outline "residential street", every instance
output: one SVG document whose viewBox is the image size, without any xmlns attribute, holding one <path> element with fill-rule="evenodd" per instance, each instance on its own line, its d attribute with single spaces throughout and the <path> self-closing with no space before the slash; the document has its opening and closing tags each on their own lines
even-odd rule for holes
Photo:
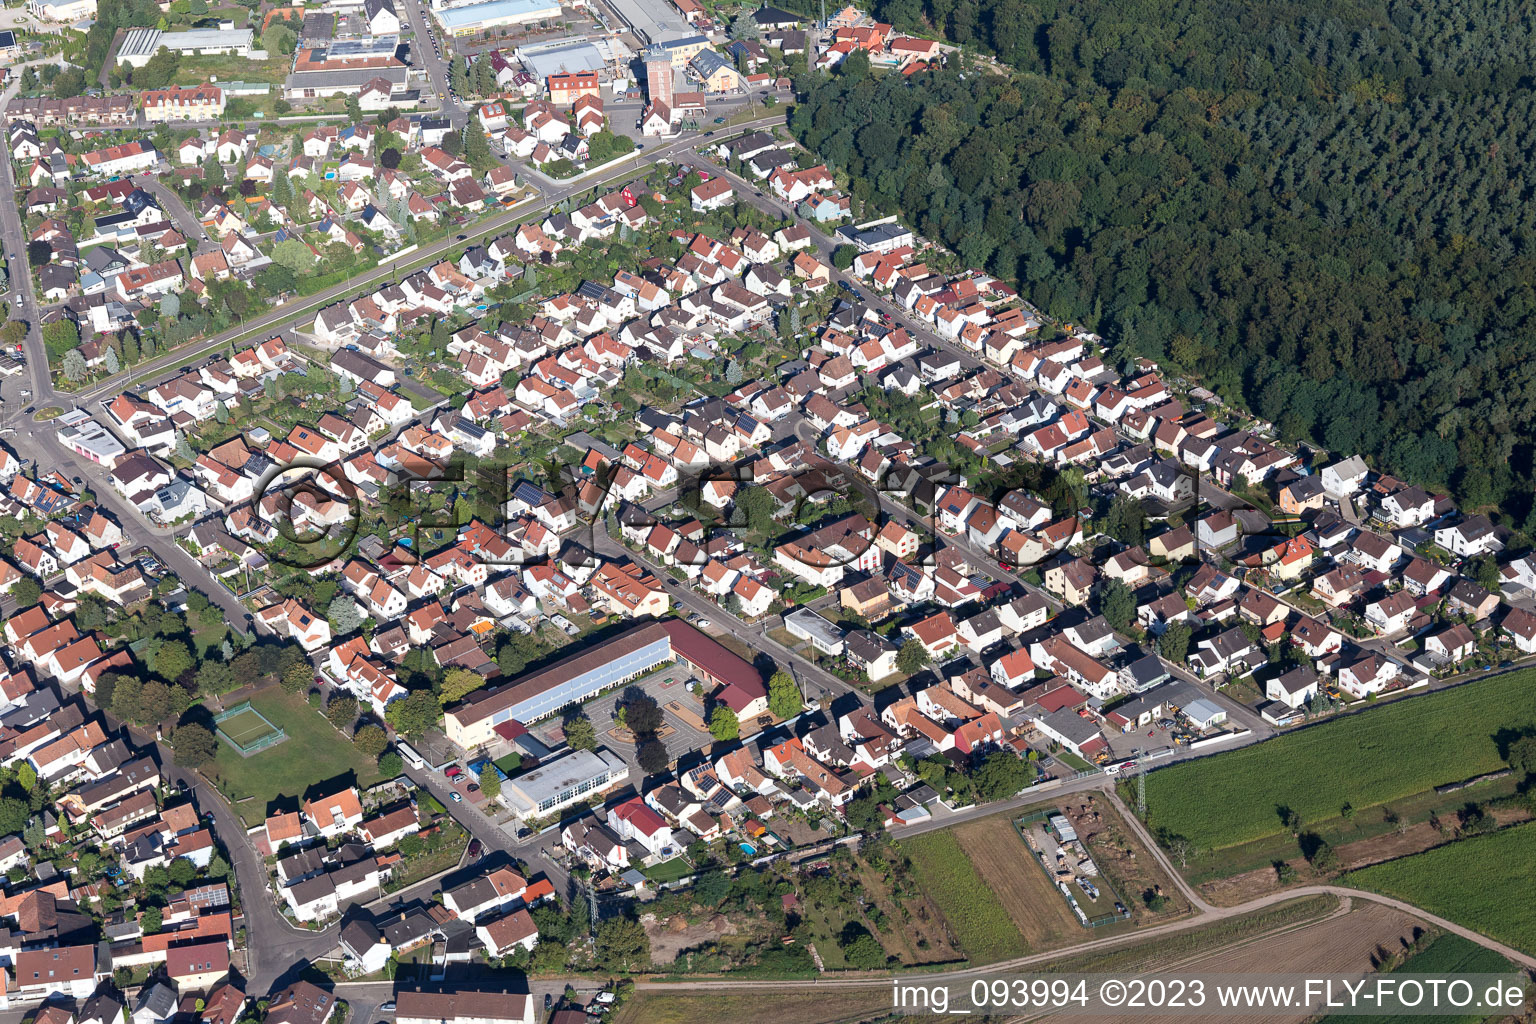
<svg viewBox="0 0 1536 1024">
<path fill-rule="evenodd" d="M 196 216 L 185 204 L 178 193 L 165 185 L 152 175 L 130 176 L 133 183 L 152 194 L 165 212 L 169 215 L 178 232 L 187 240 L 189 251 L 196 253 L 200 243 L 206 239 L 206 235 Z"/>
<path fill-rule="evenodd" d="M 440 102 L 439 113 L 447 117 L 454 128 L 459 129 L 468 121 L 468 111 L 451 100 L 449 90 L 448 63 L 434 46 L 432 27 L 423 9 L 421 0 L 404 0 L 403 4 L 405 17 L 412 29 L 411 60 L 426 72 L 430 83 Z"/>
<path fill-rule="evenodd" d="M 454 802 L 451 795 L 456 791 L 440 773 L 429 769 L 416 769 L 408 766 L 405 775 L 435 797 L 470 835 L 481 840 L 487 850 L 500 852 L 513 859 L 527 864 L 528 871 L 534 874 L 544 873 L 562 898 L 571 893 L 569 873 L 549 856 L 549 851 L 560 844 L 559 829 L 548 830 L 518 842 L 514 832 L 508 832 L 467 799 L 462 802 Z"/>
</svg>

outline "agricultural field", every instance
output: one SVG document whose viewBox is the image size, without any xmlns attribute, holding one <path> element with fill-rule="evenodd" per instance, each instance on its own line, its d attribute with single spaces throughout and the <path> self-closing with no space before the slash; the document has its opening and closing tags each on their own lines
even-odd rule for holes
<svg viewBox="0 0 1536 1024">
<path fill-rule="evenodd" d="M 1381 905 L 1357 901 L 1349 912 L 1333 914 L 1319 920 L 1253 935 L 1245 940 L 1208 945 L 1194 955 L 1179 949 L 1179 935 L 1166 942 L 1161 938 L 1142 947 L 1146 952 L 1137 971 L 1175 970 L 1184 975 L 1211 973 L 1264 974 L 1275 973 L 1316 975 L 1365 973 L 1373 970 L 1382 950 L 1401 949 L 1412 940 L 1419 926 L 1413 917 Z M 1267 1014 L 1246 1014 L 1237 1019 L 1275 1024 L 1298 1024 L 1315 1019 L 1316 1013 L 1305 1009 Z M 1064 1013 L 1050 1015 L 1051 1024 L 1089 1024 L 1106 1020 L 1101 1016 L 1088 1017 Z M 1031 967 L 1031 972 L 1056 969 Z"/>
<path fill-rule="evenodd" d="M 1458 935 L 1441 932 L 1388 973 L 1427 974 L 1505 973 L 1513 970 L 1511 963 L 1503 956 Z M 1323 1024 L 1409 1024 L 1423 1018 L 1411 1016 L 1382 1016 L 1332 1015 L 1324 1019 Z M 1444 1014 L 1436 1016 L 1434 1020 L 1448 1024 L 1474 1024 L 1485 1019 L 1481 1014 L 1461 1017 Z"/>
<path fill-rule="evenodd" d="M 1306 826 L 1337 817 L 1346 802 L 1357 812 L 1448 783 L 1504 768 L 1498 737 L 1536 719 L 1528 698 L 1536 670 L 1526 670 L 1370 709 L 1255 745 L 1151 772 L 1146 781 L 1150 826 L 1183 836 L 1197 848 L 1216 850 L 1281 833 L 1280 808 L 1296 811 Z"/>
<path fill-rule="evenodd" d="M 1346 874 L 1340 883 L 1375 891 L 1401 899 L 1526 952 L 1536 954 L 1536 903 L 1529 898 L 1532 878 L 1536 878 L 1536 821 L 1485 835 L 1455 841 L 1427 851 Z"/>
<path fill-rule="evenodd" d="M 1330 895 L 1314 895 L 1290 900 L 1246 914 L 1204 923 L 1192 920 L 1189 927 L 1137 941 L 1081 953 L 1068 953 L 1029 968 L 1036 973 L 1145 973 L 1206 956 L 1217 950 L 1233 948 L 1314 924 L 1340 915 L 1341 901 Z"/>
<path fill-rule="evenodd" d="M 976 965 L 1027 954 L 1030 949 L 1009 915 L 1002 907 L 997 897 L 982 879 L 958 838 L 949 830 L 940 830 L 905 841 L 899 845 L 912 861 L 914 872 L 928 895 L 938 906 L 963 952 Z M 1015 870 L 1029 866 L 1020 862 Z"/>
<path fill-rule="evenodd" d="M 1089 938 L 1088 932 L 1080 924 L 1064 899 L 1035 861 L 1035 857 L 1019 836 L 1011 821 L 1012 814 L 990 816 L 955 827 L 953 832 L 963 852 L 1021 934 L 1029 950 L 1042 950 Z"/>
<path fill-rule="evenodd" d="M 879 1017 L 882 1010 L 891 1006 L 889 985 L 862 987 L 827 985 L 815 990 L 797 990 L 780 988 L 734 989 L 727 991 L 691 991 L 641 987 L 629 998 L 612 1019 L 614 1024 L 715 1024 L 728 1020 L 750 1021 L 762 1019 L 764 1008 L 771 1005 L 773 1024 L 853 1024 Z M 920 1018 L 903 1018 L 904 1021 L 916 1021 Z"/>
</svg>

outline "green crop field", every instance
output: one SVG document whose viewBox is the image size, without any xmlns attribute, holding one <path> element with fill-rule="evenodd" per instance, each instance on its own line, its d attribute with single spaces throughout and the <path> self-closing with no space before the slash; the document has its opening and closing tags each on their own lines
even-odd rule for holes
<svg viewBox="0 0 1536 1024">
<path fill-rule="evenodd" d="M 1434 938 L 1430 944 L 1409 957 L 1390 973 L 1447 975 L 1475 973 L 1499 974 L 1513 971 L 1513 966 L 1505 957 L 1458 935 L 1443 933 Z M 1361 1016 L 1340 1014 L 1326 1017 L 1323 1024 L 1410 1024 L 1425 1018 L 1414 1016 Z M 1487 1018 L 1481 1013 L 1468 1016 L 1436 1015 L 1433 1019 L 1440 1024 L 1474 1024 Z"/>
<path fill-rule="evenodd" d="M 945 917 L 960 947 L 973 963 L 982 964 L 1027 954 L 1028 946 L 1008 915 L 982 879 L 954 835 L 948 829 L 930 833 L 902 842 L 900 847 L 912 860 L 915 876 Z M 1021 857 L 1021 870 L 1031 868 Z"/>
<path fill-rule="evenodd" d="M 1182 836 L 1203 849 L 1220 849 L 1280 833 L 1280 806 L 1300 813 L 1304 825 L 1337 816 L 1346 801 L 1357 811 L 1504 767 L 1496 734 L 1536 723 L 1529 692 L 1536 683 L 1536 670 L 1527 670 L 1385 705 L 1248 747 L 1150 772 L 1146 780 L 1149 823 Z"/>
<path fill-rule="evenodd" d="M 1342 884 L 1375 891 L 1401 899 L 1526 952 L 1536 954 L 1536 902 L 1530 898 L 1532 881 L 1536 876 L 1536 821 L 1486 835 L 1460 840 L 1420 853 L 1343 875 Z"/>
</svg>

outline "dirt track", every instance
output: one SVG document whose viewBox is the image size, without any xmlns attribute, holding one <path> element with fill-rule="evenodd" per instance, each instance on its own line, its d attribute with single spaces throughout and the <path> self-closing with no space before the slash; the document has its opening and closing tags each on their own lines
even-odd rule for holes
<svg viewBox="0 0 1536 1024">
<path fill-rule="evenodd" d="M 1235 907 L 1214 907 L 1184 881 L 1143 826 L 1111 791 L 1105 797 L 1115 802 L 1130 829 L 1170 875 L 1175 884 L 1201 913 L 1187 919 L 1059 949 L 929 977 L 958 980 L 1026 967 L 1060 958 L 1063 952 L 1088 952 L 1140 942 L 1146 939 L 1198 927 L 1217 920 L 1239 916 L 1302 896 L 1331 895 L 1381 905 L 1430 923 L 1493 950 L 1526 969 L 1536 970 L 1536 958 L 1449 920 L 1427 912 L 1401 900 L 1358 889 L 1326 884 L 1302 886 L 1263 896 Z M 638 986 L 647 990 L 729 989 L 751 983 L 721 979 L 678 982 L 637 981 Z M 882 973 L 860 978 L 839 976 L 837 986 L 889 986 L 892 974 Z M 822 987 L 827 981 L 778 981 L 775 986 L 785 989 Z"/>
</svg>

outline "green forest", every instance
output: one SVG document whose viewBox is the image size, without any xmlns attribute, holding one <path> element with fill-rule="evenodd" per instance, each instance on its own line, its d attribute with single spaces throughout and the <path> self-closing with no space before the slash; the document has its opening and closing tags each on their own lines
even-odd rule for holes
<svg viewBox="0 0 1536 1024">
<path fill-rule="evenodd" d="M 900 29 L 941 35 L 1006 63 L 1006 77 L 970 56 L 942 71 L 906 76 L 873 72 L 859 53 L 832 75 L 809 78 L 790 124 L 798 139 L 851 179 L 853 193 L 875 210 L 902 213 L 918 231 L 957 250 L 966 262 L 1019 283 L 1023 294 L 1054 316 L 1086 320 L 1114 343 L 1116 356 L 1151 356 L 1275 423 L 1286 441 L 1309 439 L 1431 487 L 1451 489 L 1467 507 L 1501 506 L 1531 533 L 1532 428 L 1536 423 L 1536 103 L 1528 56 L 1536 39 L 1536 10 L 1515 0 L 1445 3 L 1375 0 L 1172 3 L 1126 0 L 881 0 L 875 13 Z"/>
</svg>

